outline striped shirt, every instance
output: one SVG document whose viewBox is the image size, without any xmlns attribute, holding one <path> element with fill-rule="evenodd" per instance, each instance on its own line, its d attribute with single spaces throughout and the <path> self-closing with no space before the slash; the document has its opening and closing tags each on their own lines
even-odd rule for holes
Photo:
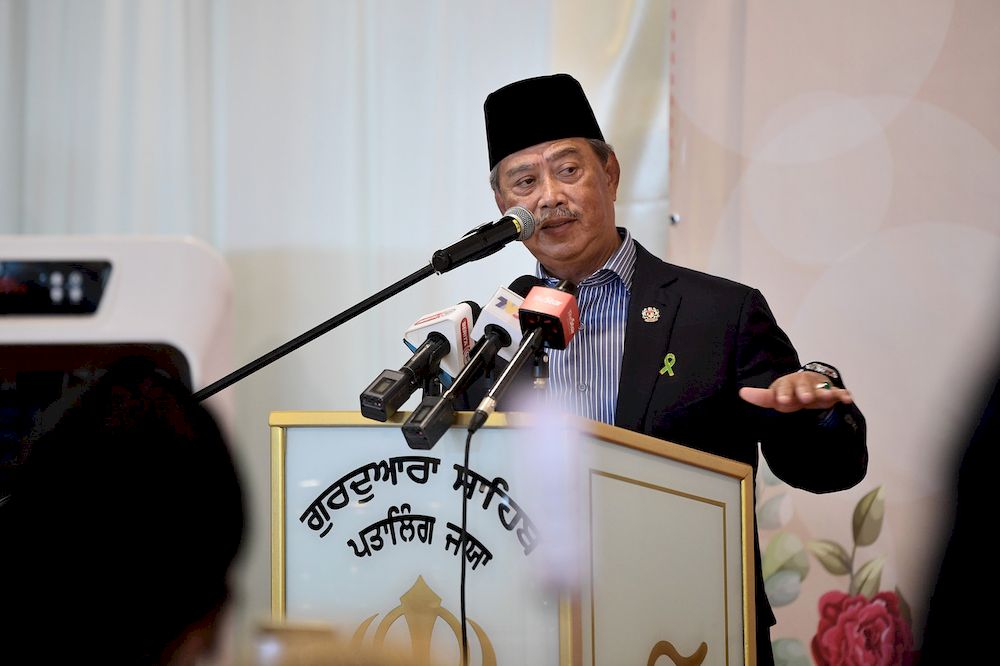
<svg viewBox="0 0 1000 666">
<path fill-rule="evenodd" d="M 549 350 L 549 368 L 548 394 L 564 411 L 613 425 L 621 371 L 628 306 L 636 257 L 634 242 L 626 229 L 618 228 L 622 243 L 605 265 L 578 285 L 577 300 L 580 313 L 580 325 L 577 333 L 565 350 Z M 550 286 L 555 286 L 560 280 L 548 275 L 539 262 L 535 274 Z"/>
</svg>

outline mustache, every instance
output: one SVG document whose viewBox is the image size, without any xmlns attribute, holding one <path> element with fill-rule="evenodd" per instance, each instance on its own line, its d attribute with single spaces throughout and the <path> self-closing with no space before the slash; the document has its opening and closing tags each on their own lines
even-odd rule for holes
<svg viewBox="0 0 1000 666">
<path fill-rule="evenodd" d="M 537 224 L 544 225 L 549 219 L 558 218 L 580 218 L 580 213 L 566 206 L 559 206 L 553 209 L 547 209 L 539 214 L 536 218 Z"/>
</svg>

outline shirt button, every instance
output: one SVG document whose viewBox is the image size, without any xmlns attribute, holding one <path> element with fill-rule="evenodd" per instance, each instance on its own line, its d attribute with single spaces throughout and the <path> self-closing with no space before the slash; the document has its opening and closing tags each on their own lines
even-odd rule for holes
<svg viewBox="0 0 1000 666">
<path fill-rule="evenodd" d="M 578 384 L 577 385 L 577 390 L 580 392 L 585 392 L 587 391 L 589 387 L 585 384 L 584 383 L 580 383 Z"/>
</svg>

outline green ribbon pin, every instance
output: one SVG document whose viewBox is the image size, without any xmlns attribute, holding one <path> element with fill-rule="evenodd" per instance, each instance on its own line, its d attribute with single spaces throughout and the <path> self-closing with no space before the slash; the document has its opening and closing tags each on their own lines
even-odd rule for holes
<svg viewBox="0 0 1000 666">
<path fill-rule="evenodd" d="M 663 367 L 659 371 L 659 375 L 668 374 L 670 376 L 674 376 L 673 368 L 677 359 L 673 353 L 667 353 L 664 359 L 664 363 Z"/>
</svg>

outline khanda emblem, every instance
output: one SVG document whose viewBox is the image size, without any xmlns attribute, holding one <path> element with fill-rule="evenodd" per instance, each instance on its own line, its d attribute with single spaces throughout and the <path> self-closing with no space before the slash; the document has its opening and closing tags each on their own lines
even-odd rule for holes
<svg viewBox="0 0 1000 666">
<path fill-rule="evenodd" d="M 406 622 L 411 642 L 413 664 L 420 666 L 431 664 L 431 636 L 436 623 L 440 618 L 450 629 L 461 647 L 461 624 L 454 614 L 441 606 L 441 599 L 419 575 L 412 587 L 400 597 L 401 604 L 387 614 L 377 626 L 373 640 L 375 648 L 383 648 L 389 628 L 401 618 Z M 473 629 L 480 646 L 481 656 L 483 666 L 496 666 L 496 657 L 494 649 L 487 635 L 480 625 L 470 619 L 467 624 Z M 378 616 L 377 612 L 362 622 L 352 637 L 352 644 L 360 648 L 371 625 Z"/>
<path fill-rule="evenodd" d="M 666 656 L 672 661 L 675 666 L 700 666 L 704 661 L 708 651 L 708 647 L 706 643 L 702 642 L 697 650 L 690 657 L 685 657 L 679 653 L 672 643 L 665 641 L 659 641 L 652 649 L 647 661 L 647 666 L 653 666 L 660 656 Z"/>
</svg>

